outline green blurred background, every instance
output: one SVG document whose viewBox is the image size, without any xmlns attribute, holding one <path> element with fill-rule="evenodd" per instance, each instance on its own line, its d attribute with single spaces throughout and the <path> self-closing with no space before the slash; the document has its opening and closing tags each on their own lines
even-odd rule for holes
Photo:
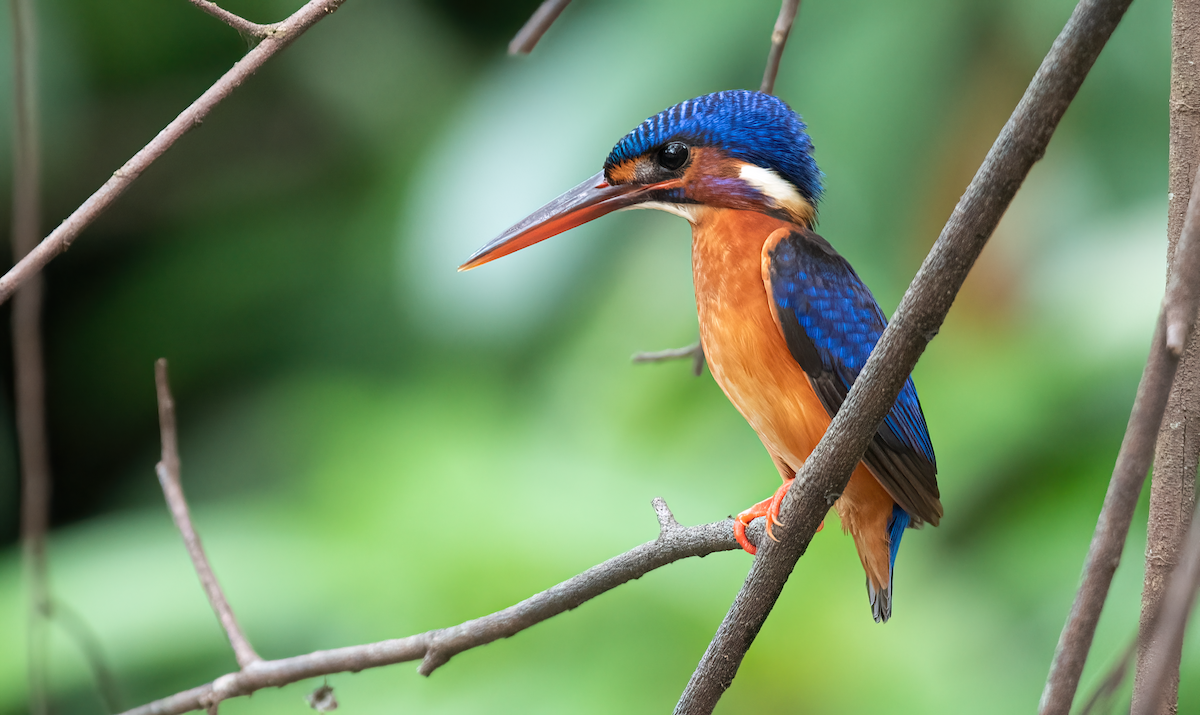
<svg viewBox="0 0 1200 715">
<path fill-rule="evenodd" d="M 411 634 L 493 612 L 656 535 L 650 498 L 664 496 L 684 524 L 718 520 L 768 495 L 779 479 L 764 449 L 707 374 L 696 380 L 685 363 L 632 367 L 630 353 L 691 343 L 696 333 L 685 222 L 653 211 L 618 214 L 475 272 L 457 275 L 454 267 L 487 239 L 598 168 L 612 144 L 644 117 L 692 95 L 759 84 L 777 0 L 578 0 L 528 58 L 506 58 L 503 48 L 537 1 L 350 0 L 252 79 L 160 161 L 48 271 L 47 344 L 55 494 L 50 556 L 53 591 L 94 627 L 129 707 L 201 683 L 236 667 L 162 503 L 152 468 L 158 451 L 152 360 L 170 358 L 180 415 L 185 485 L 214 565 L 250 638 L 266 658 Z M 915 372 L 937 453 L 946 517 L 941 527 L 908 534 L 898 563 L 894 620 L 873 623 L 852 542 L 831 519 L 803 559 L 719 710 L 725 713 L 1008 713 L 1033 711 L 1076 583 L 1136 387 L 1164 277 L 1170 2 L 1139 0 L 1119 27 Z M 776 89 L 808 122 L 828 184 L 819 230 L 855 264 L 889 314 L 1072 7 L 1069 0 L 805 0 Z M 662 713 L 670 710 L 751 563 L 741 552 L 668 566 L 513 638 L 461 655 L 426 680 L 409 664 L 328 679 L 347 713 Z M 38 0 L 48 230 L 247 49 L 241 37 L 181 0 Z M 0 437 L 0 713 L 25 712 L 25 600 L 19 559 L 10 384 L 3 386 Z M 1082 689 L 1090 689 L 1135 632 L 1144 548 L 1144 505 L 1108 603 Z M 54 629 L 50 678 L 55 712 L 103 712 L 79 649 Z M 8 197 L 11 160 L 11 33 L 0 15 L 0 195 Z M 304 712 L 311 681 L 224 704 L 222 713 Z M 229 0 L 226 7 L 259 22 L 283 18 L 297 1 Z M 1200 645 L 1186 646 L 1181 698 L 1187 711 L 1200 699 Z"/>
</svg>

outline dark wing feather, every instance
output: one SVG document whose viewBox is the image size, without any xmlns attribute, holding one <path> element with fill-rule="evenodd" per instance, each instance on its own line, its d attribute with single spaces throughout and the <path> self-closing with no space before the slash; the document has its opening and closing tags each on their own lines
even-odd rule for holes
<svg viewBox="0 0 1200 715">
<path fill-rule="evenodd" d="M 816 393 L 831 416 L 837 412 L 888 322 L 871 294 L 850 265 L 821 237 L 808 230 L 796 230 L 768 249 L 770 292 L 788 348 L 809 378 Z M 936 460 L 915 387 L 909 377 L 862 459 L 896 502 L 916 520 L 938 524 L 942 511 L 936 479 Z"/>
</svg>

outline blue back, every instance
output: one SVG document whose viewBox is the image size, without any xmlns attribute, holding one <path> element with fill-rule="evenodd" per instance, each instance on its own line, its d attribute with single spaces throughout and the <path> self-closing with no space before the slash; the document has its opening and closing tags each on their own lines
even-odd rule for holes
<svg viewBox="0 0 1200 715">
<path fill-rule="evenodd" d="M 837 413 L 885 328 L 887 321 L 872 295 L 850 265 L 821 237 L 807 229 L 798 229 L 769 246 L 769 290 L 788 349 L 809 378 L 812 387 L 830 415 Z M 937 524 L 942 514 L 936 478 L 935 455 L 915 387 L 910 377 L 904 384 L 862 459 L 899 506 L 916 520 Z"/>
<path fill-rule="evenodd" d="M 809 242 L 782 241 L 772 255 L 772 293 L 779 310 L 790 310 L 812 344 L 820 361 L 820 371 L 835 377 L 841 389 L 847 392 L 866 362 L 888 322 L 870 291 L 845 260 L 830 249 L 828 254 Z M 884 426 L 905 444 L 919 453 L 931 464 L 936 464 L 934 453 L 913 381 L 909 377 L 884 421 Z"/>
<path fill-rule="evenodd" d="M 635 158 L 672 140 L 679 140 L 694 146 L 717 147 L 737 159 L 773 170 L 793 183 L 808 202 L 815 206 L 822 192 L 821 174 L 812 156 L 813 146 L 802 120 L 786 103 L 774 96 L 750 90 L 728 90 L 698 97 L 673 106 L 645 120 L 616 144 L 603 166 L 606 171 L 627 160 Z"/>
</svg>

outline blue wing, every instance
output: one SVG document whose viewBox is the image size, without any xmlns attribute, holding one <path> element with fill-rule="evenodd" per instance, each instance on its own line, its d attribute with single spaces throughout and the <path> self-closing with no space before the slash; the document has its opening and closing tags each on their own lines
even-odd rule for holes
<svg viewBox="0 0 1200 715">
<path fill-rule="evenodd" d="M 796 230 L 769 248 L 769 289 L 788 348 L 807 375 L 830 416 L 837 412 L 888 322 L 870 292 L 846 260 L 822 238 L 809 230 Z M 913 517 L 936 525 L 943 514 L 936 479 L 936 460 L 914 383 L 908 378 L 862 460 L 898 504 Z"/>
</svg>

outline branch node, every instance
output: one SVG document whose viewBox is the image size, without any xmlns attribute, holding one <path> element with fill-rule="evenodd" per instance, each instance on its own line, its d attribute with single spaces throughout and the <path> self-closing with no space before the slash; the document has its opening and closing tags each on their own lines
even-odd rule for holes
<svg viewBox="0 0 1200 715">
<path fill-rule="evenodd" d="M 673 533 L 682 528 L 674 516 L 664 499 L 657 497 L 652 500 L 652 505 L 655 510 L 660 529 L 658 540 L 660 541 L 668 537 Z"/>
<path fill-rule="evenodd" d="M 451 655 L 446 653 L 437 643 L 436 640 L 431 640 L 427 648 L 421 663 L 418 667 L 418 673 L 423 676 L 428 677 L 438 668 L 450 661 Z"/>
<path fill-rule="evenodd" d="M 1172 356 L 1177 359 L 1181 359 L 1184 353 L 1186 337 L 1188 330 L 1188 326 L 1180 322 L 1173 321 L 1167 326 L 1166 339 L 1166 345 Z"/>
</svg>

